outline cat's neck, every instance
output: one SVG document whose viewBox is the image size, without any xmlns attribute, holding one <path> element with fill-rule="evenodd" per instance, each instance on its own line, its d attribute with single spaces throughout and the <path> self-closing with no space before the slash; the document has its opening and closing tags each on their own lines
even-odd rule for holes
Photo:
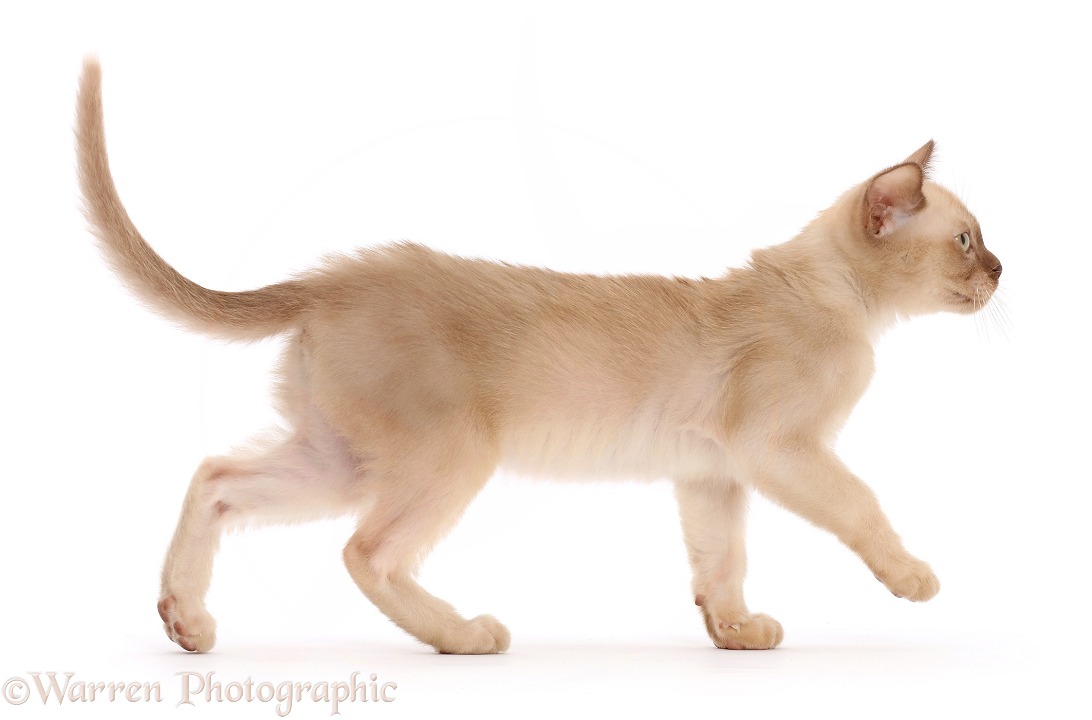
<svg viewBox="0 0 1092 720">
<path fill-rule="evenodd" d="M 775 296 L 787 292 L 796 298 L 803 312 L 821 311 L 829 319 L 834 319 L 851 334 L 861 334 L 874 341 L 896 321 L 898 314 L 886 300 L 883 287 L 857 264 L 851 253 L 846 250 L 847 238 L 836 236 L 839 226 L 818 221 L 806 228 L 790 242 L 753 252 L 750 266 L 762 286 Z"/>
</svg>

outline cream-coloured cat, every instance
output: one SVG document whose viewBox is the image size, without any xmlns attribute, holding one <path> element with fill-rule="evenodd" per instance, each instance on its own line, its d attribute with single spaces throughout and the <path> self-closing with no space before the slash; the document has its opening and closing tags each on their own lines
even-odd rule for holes
<svg viewBox="0 0 1092 720">
<path fill-rule="evenodd" d="M 790 242 L 755 252 L 749 265 L 714 279 L 575 275 L 452 257 L 406 243 L 339 258 L 292 280 L 247 292 L 213 292 L 181 276 L 149 247 L 128 218 L 111 178 L 104 139 L 99 64 L 85 62 L 78 103 L 79 169 L 87 215 L 111 265 L 146 304 L 190 329 L 224 339 L 249 341 L 280 333 L 287 339 L 278 377 L 279 406 L 292 431 L 264 436 L 243 452 L 204 460 L 193 477 L 165 563 L 158 609 L 170 638 L 188 651 L 208 651 L 215 642 L 215 623 L 203 604 L 219 539 L 226 527 L 353 514 L 360 524 L 344 550 L 345 564 L 362 593 L 404 630 L 443 653 L 496 653 L 509 648 L 508 630 L 490 615 L 466 619 L 415 582 L 415 570 L 426 553 L 452 526 L 499 465 L 520 473 L 559 478 L 672 478 L 693 573 L 693 593 L 714 644 L 731 649 L 773 648 L 782 641 L 782 627 L 771 616 L 749 612 L 741 592 L 745 571 L 744 524 L 748 495 L 754 489 L 842 539 L 895 595 L 920 602 L 937 594 L 939 583 L 927 564 L 907 553 L 870 491 L 831 451 L 832 440 L 873 375 L 873 340 L 898 317 L 941 311 L 971 313 L 985 305 L 997 287 L 1002 265 L 983 243 L 978 223 L 952 193 L 927 179 L 932 143 L 848 191 Z"/>
</svg>

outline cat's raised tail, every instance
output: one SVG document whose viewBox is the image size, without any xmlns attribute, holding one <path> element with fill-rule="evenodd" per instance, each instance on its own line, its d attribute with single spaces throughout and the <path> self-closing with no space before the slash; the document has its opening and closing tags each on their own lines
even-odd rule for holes
<svg viewBox="0 0 1092 720">
<path fill-rule="evenodd" d="M 101 69 L 97 58 L 87 58 L 84 62 L 78 97 L 76 133 L 79 177 L 84 203 L 84 211 L 104 253 L 115 271 L 138 297 L 151 308 L 189 329 L 229 340 L 244 341 L 257 340 L 293 328 L 309 303 L 305 282 L 292 280 L 249 291 L 226 292 L 207 289 L 183 276 L 157 254 L 142 237 L 130 219 L 118 195 L 109 167 L 105 141 L 101 88 Z"/>
</svg>

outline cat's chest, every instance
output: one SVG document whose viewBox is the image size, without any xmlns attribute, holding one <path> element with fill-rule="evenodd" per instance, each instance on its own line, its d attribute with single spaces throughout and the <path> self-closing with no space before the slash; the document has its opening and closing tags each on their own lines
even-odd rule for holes
<svg viewBox="0 0 1092 720">
<path fill-rule="evenodd" d="M 768 437 L 770 433 L 828 439 L 841 428 L 853 408 L 867 389 L 874 371 L 874 361 L 871 345 L 866 342 L 825 338 L 810 342 L 785 342 L 780 341 L 753 345 L 747 353 L 740 356 L 729 376 L 720 400 L 721 410 L 711 415 L 723 422 L 722 433 L 725 438 L 748 439 L 757 436 Z"/>
<path fill-rule="evenodd" d="M 846 343 L 842 345 L 827 346 L 823 351 L 798 358 L 792 365 L 794 372 L 776 391 L 773 398 L 775 405 L 781 407 L 786 419 L 797 422 L 800 428 L 824 437 L 835 433 L 842 427 L 852 410 L 867 390 L 874 372 L 874 358 L 871 345 L 860 343 Z"/>
</svg>

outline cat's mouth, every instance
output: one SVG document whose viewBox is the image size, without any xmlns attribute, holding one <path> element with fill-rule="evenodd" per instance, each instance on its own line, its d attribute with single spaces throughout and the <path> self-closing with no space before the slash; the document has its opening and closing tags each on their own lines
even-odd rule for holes
<svg viewBox="0 0 1092 720">
<path fill-rule="evenodd" d="M 975 299 L 971 296 L 961 293 L 953 291 L 950 291 L 951 298 L 959 304 L 972 305 L 975 303 Z"/>
</svg>

